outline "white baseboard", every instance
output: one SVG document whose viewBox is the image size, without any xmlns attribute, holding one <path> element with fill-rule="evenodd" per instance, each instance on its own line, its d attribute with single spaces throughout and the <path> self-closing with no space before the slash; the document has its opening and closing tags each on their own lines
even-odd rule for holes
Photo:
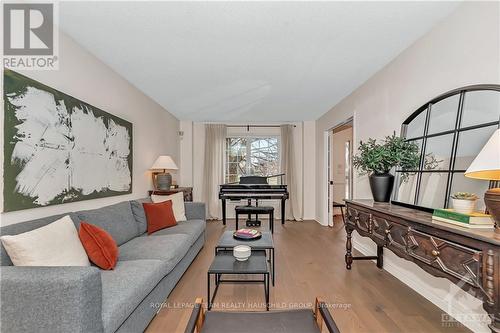
<svg viewBox="0 0 500 333">
<path fill-rule="evenodd" d="M 429 285 L 421 281 L 415 279 L 409 275 L 407 270 L 403 269 L 396 263 L 391 260 L 387 260 L 385 255 L 384 259 L 383 268 L 392 275 L 411 288 L 428 300 L 445 312 L 453 316 L 455 314 L 470 314 L 487 315 L 483 309 L 481 314 L 474 309 L 469 308 L 466 304 L 455 302 L 451 303 L 446 301 L 443 297 L 433 292 Z M 491 332 L 486 324 L 474 321 L 461 321 L 462 324 L 474 332 Z M 353 236 L 353 247 L 364 255 L 369 256 L 376 256 L 376 251 L 358 242 Z M 464 293 L 466 291 L 459 291 Z"/>
</svg>

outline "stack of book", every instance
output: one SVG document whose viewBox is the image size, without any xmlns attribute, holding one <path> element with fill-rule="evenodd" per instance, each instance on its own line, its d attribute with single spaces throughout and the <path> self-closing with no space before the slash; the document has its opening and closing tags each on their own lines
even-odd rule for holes
<svg viewBox="0 0 500 333">
<path fill-rule="evenodd" d="M 436 221 L 443 222 L 467 228 L 484 228 L 486 229 L 494 227 L 494 222 L 491 216 L 487 214 L 476 212 L 469 214 L 465 214 L 456 212 L 452 209 L 435 209 L 433 213 L 432 219 Z"/>
<path fill-rule="evenodd" d="M 241 239 L 254 239 L 260 237 L 261 235 L 260 231 L 253 229 L 239 229 L 233 233 L 234 236 Z"/>
</svg>

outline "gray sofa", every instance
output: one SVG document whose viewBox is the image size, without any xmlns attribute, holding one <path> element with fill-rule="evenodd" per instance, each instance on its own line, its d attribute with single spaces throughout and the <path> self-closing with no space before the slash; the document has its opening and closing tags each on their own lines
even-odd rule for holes
<svg viewBox="0 0 500 333">
<path fill-rule="evenodd" d="M 100 226 L 111 234 L 119 246 L 119 260 L 115 269 L 110 271 L 104 271 L 94 266 L 86 267 L 14 267 L 2 245 L 0 249 L 1 272 L 0 277 L 0 327 L 2 332 L 142 332 L 146 327 L 159 309 L 158 305 L 165 301 L 168 296 L 203 246 L 205 241 L 205 207 L 203 203 L 185 203 L 187 221 L 181 222 L 176 226 L 161 230 L 148 236 L 146 232 L 147 225 L 142 203 L 148 199 L 136 201 L 127 201 L 101 208 L 58 215 L 7 226 L 0 229 L 1 235 L 13 235 L 32 230 L 52 222 L 65 215 L 70 215 L 77 227 L 82 220 Z"/>
</svg>

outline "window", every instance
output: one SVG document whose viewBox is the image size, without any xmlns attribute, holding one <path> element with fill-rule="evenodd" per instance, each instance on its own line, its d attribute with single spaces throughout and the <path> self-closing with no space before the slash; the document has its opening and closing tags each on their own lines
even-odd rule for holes
<svg viewBox="0 0 500 333">
<path fill-rule="evenodd" d="M 397 188 L 395 192 L 395 201 L 430 208 L 445 208 L 449 206 L 449 196 L 455 192 L 471 192 L 479 195 L 485 192 L 488 187 L 488 182 L 466 178 L 464 174 L 466 170 L 495 130 L 499 128 L 500 118 L 500 86 L 496 85 L 466 87 L 452 91 L 429 102 L 420 108 L 403 123 L 402 130 L 402 135 L 409 141 L 415 142 L 420 148 L 420 165 L 418 169 L 411 171 L 409 176 L 404 182 L 400 176 L 401 171 L 397 170 Z M 483 209 L 485 204 L 481 203 L 478 209 Z"/>
<path fill-rule="evenodd" d="M 231 183 L 238 182 L 241 176 L 250 175 L 267 176 L 279 174 L 280 167 L 279 162 L 279 142 L 278 137 L 228 137 L 226 140 L 226 160 L 225 177 L 226 183 Z M 272 178 L 268 181 L 277 181 L 277 178 Z"/>
</svg>

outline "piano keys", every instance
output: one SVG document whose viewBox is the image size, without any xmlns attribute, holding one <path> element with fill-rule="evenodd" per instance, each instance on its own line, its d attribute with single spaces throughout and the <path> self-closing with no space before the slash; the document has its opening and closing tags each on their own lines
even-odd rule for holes
<svg viewBox="0 0 500 333">
<path fill-rule="evenodd" d="M 219 198 L 222 202 L 222 206 L 223 224 L 226 225 L 226 206 L 227 200 L 235 201 L 242 200 L 281 200 L 281 214 L 282 224 L 285 224 L 285 207 L 286 201 L 289 197 L 289 193 L 287 189 L 287 185 L 281 185 L 268 184 L 267 179 L 274 176 L 267 177 L 253 176 L 248 176 L 244 177 L 241 177 L 239 183 L 224 184 L 220 185 L 219 194 Z"/>
</svg>

